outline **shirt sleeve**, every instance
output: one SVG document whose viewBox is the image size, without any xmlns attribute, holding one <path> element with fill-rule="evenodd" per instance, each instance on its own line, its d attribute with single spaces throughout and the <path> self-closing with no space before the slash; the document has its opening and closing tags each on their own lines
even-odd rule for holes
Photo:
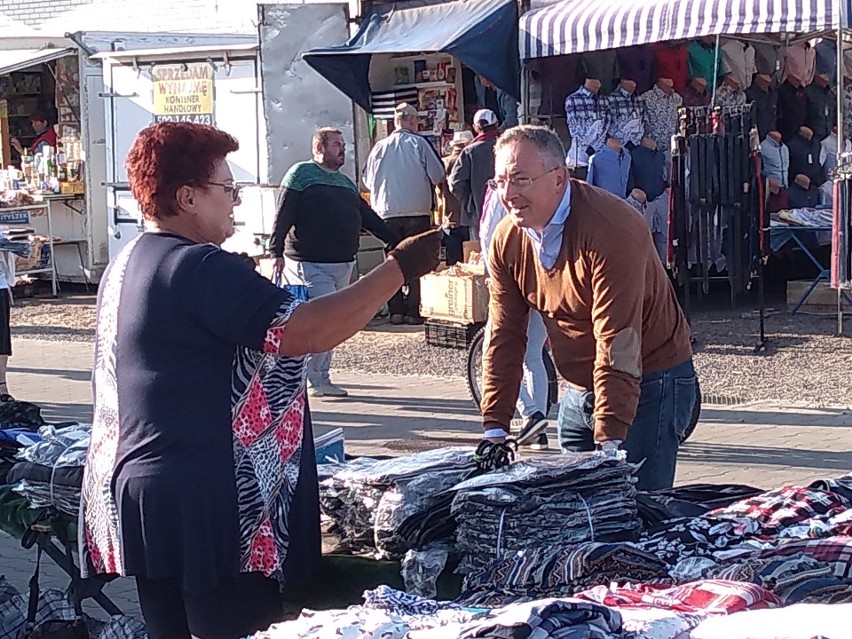
<svg viewBox="0 0 852 639">
<path fill-rule="evenodd" d="M 637 411 L 642 373 L 641 349 L 642 339 L 642 314 L 645 291 L 646 263 L 647 257 L 642 250 L 623 250 L 627 246 L 635 246 L 637 241 L 633 234 L 616 232 L 611 242 L 589 251 L 591 265 L 592 305 L 591 313 L 596 349 L 593 376 L 595 403 L 595 440 L 624 439 Z"/>
<path fill-rule="evenodd" d="M 514 278 L 510 267 L 504 260 L 505 235 L 498 230 L 492 241 L 488 265 L 490 298 L 486 342 L 487 346 L 483 355 L 483 384 L 481 409 L 484 423 L 494 422 L 508 429 L 513 418 L 523 376 L 523 362 L 526 349 L 529 308 Z"/>
<path fill-rule="evenodd" d="M 256 350 L 272 350 L 268 347 L 268 332 L 282 307 L 295 307 L 297 301 L 286 290 L 278 287 L 249 267 L 237 256 L 213 246 L 209 246 L 207 251 L 199 258 L 189 278 L 189 290 L 186 298 L 191 312 L 200 326 L 222 342 Z"/>
<path fill-rule="evenodd" d="M 390 228 L 384 220 L 359 196 L 360 202 L 359 207 L 362 223 L 362 228 L 369 232 L 388 246 L 396 245 L 400 238 Z"/>
<path fill-rule="evenodd" d="M 301 192 L 293 189 L 282 186 L 278 196 L 278 211 L 273 225 L 270 243 L 270 249 L 274 257 L 278 258 L 283 257 L 284 244 L 285 239 L 291 228 L 295 225 Z"/>
</svg>

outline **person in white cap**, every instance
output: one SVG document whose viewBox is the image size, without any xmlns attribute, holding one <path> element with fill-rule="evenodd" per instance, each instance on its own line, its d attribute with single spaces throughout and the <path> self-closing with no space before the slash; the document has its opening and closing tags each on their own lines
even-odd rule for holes
<svg viewBox="0 0 852 639">
<path fill-rule="evenodd" d="M 461 225 L 462 207 L 457 198 L 450 191 L 446 180 L 440 184 L 436 188 L 440 224 L 444 232 L 444 244 L 446 248 L 446 265 L 452 265 L 463 260 L 463 243 L 470 239 L 469 228 Z M 473 141 L 474 137 L 472 131 L 455 131 L 450 146 L 450 154 L 442 158 L 447 176 L 451 174 L 464 147 Z"/>
<path fill-rule="evenodd" d="M 479 223 L 481 218 L 486 190 L 486 183 L 494 176 L 494 147 L 500 134 L 498 118 L 492 110 L 482 109 L 475 113 L 473 121 L 474 128 L 478 135 L 461 153 L 448 179 L 449 189 L 458 200 L 462 208 L 461 225 L 469 228 L 471 240 L 479 239 Z"/>
<path fill-rule="evenodd" d="M 370 191 L 372 207 L 385 221 L 393 232 L 401 238 L 414 236 L 431 228 L 431 215 L 435 203 L 434 186 L 446 180 L 445 167 L 436 149 L 422 136 L 417 134 L 419 118 L 417 109 L 407 103 L 401 103 L 396 106 L 394 118 L 395 130 L 374 146 L 367 159 L 362 178 L 365 186 Z M 420 279 L 406 283 L 409 292 L 398 291 L 388 302 L 391 324 L 398 325 L 402 324 L 417 325 L 425 323 L 420 314 Z"/>
</svg>

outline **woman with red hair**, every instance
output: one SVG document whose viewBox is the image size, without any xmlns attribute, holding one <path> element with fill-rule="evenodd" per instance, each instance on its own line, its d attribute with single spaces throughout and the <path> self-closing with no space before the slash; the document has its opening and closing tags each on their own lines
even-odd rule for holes
<svg viewBox="0 0 852 639">
<path fill-rule="evenodd" d="M 331 349 L 361 330 L 384 302 L 406 281 L 422 276 L 437 265 L 440 234 L 434 231 L 401 242 L 385 263 L 350 288 L 302 304 L 248 267 L 239 257 L 218 248 L 234 232 L 233 211 L 241 199 L 225 156 L 239 148 L 235 138 L 212 127 L 187 123 L 161 123 L 140 132 L 127 158 L 128 179 L 147 224 L 146 232 L 131 242 L 111 263 L 101 282 L 93 376 L 94 410 L 92 437 L 84 478 L 79 539 L 84 574 L 134 575 L 150 639 L 234 639 L 276 622 L 281 610 L 280 588 L 297 589 L 308 581 L 320 555 L 318 489 L 309 411 L 305 393 L 305 355 Z"/>
</svg>

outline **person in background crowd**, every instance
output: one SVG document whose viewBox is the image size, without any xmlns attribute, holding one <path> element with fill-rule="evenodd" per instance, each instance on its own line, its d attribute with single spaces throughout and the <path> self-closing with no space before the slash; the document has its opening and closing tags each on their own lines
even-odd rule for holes
<svg viewBox="0 0 852 639">
<path fill-rule="evenodd" d="M 287 284 L 305 284 L 311 298 L 323 296 L 345 288 L 350 284 L 360 241 L 361 228 L 370 232 L 390 248 L 398 241 L 398 237 L 361 197 L 354 182 L 340 171 L 346 160 L 346 145 L 342 132 L 333 128 L 324 128 L 317 131 L 312 138 L 312 160 L 293 165 L 282 180 L 277 215 L 272 229 L 271 250 L 275 258 L 274 270 L 277 275 L 284 274 Z M 309 392 L 316 397 L 345 397 L 349 393 L 330 381 L 331 350 L 310 355 L 308 363 Z"/>
<path fill-rule="evenodd" d="M 579 179 L 585 179 L 587 174 L 589 158 L 604 145 L 610 124 L 607 98 L 600 95 L 601 89 L 601 81 L 593 77 L 587 77 L 584 84 L 566 98 L 565 109 L 567 124 L 571 137 L 571 146 L 567 156 L 567 164 L 573 176 Z"/>
<path fill-rule="evenodd" d="M 778 115 L 777 130 L 781 132 L 784 142 L 789 143 L 799 130 L 801 126 L 805 125 L 807 118 L 807 100 L 804 88 L 798 76 L 788 72 L 787 77 L 778 90 Z"/>
<path fill-rule="evenodd" d="M 147 634 L 152 639 L 238 639 L 281 620 L 281 587 L 298 594 L 310 582 L 321 556 L 317 475 L 309 406 L 304 392 L 306 354 L 330 350 L 364 328 L 393 291 L 437 267 L 441 233 L 433 231 L 400 242 L 383 265 L 347 289 L 300 304 L 288 291 L 275 285 L 219 246 L 234 233 L 233 209 L 240 204 L 239 190 L 225 157 L 240 147 L 235 137 L 212 127 L 184 122 L 163 122 L 140 131 L 127 158 L 128 181 L 148 227 L 113 259 L 101 280 L 93 372 L 93 422 L 82 487 L 78 541 L 82 575 L 134 576 Z"/>
<path fill-rule="evenodd" d="M 549 390 L 547 371 L 544 364 L 543 355 L 547 334 L 543 318 L 539 312 L 531 309 L 526 334 L 526 348 L 523 363 L 523 376 L 516 407 L 523 420 L 521 428 L 515 439 L 520 446 L 528 446 L 534 450 L 547 450 L 549 446 L 546 430 L 549 423 L 546 416 Z M 495 190 L 489 187 L 485 195 L 484 211 L 480 229 L 482 259 L 487 268 L 491 240 L 498 225 L 507 214 L 506 210 Z M 487 351 L 490 332 L 486 330 L 483 348 Z"/>
<path fill-rule="evenodd" d="M 761 144 L 761 150 L 763 175 L 769 182 L 769 194 L 767 204 L 767 212 L 774 213 L 787 207 L 787 197 L 786 192 L 788 184 L 790 168 L 790 160 L 789 149 L 783 142 L 781 132 L 772 130 Z"/>
<path fill-rule="evenodd" d="M 444 242 L 446 249 L 446 265 L 452 265 L 463 260 L 463 242 L 470 240 L 470 228 L 462 225 L 462 205 L 449 189 L 448 181 L 444 180 L 436 186 L 437 206 L 440 216 L 440 224 L 444 232 Z M 471 131 L 461 131 L 454 133 L 452 140 L 450 154 L 442 159 L 444 163 L 446 176 L 448 180 L 463 148 L 475 139 Z"/>
<path fill-rule="evenodd" d="M 632 159 L 630 153 L 624 149 L 621 141 L 607 134 L 606 144 L 590 158 L 588 173 L 586 180 L 590 185 L 600 188 L 622 199 L 626 197 L 632 183 L 631 166 Z"/>
<path fill-rule="evenodd" d="M 819 141 L 824 140 L 829 134 L 837 121 L 837 95 L 829 82 L 829 77 L 825 74 L 816 74 L 812 83 L 805 88 L 806 102 L 806 118 L 805 123 L 813 132 L 815 138 Z"/>
<path fill-rule="evenodd" d="M 797 174 L 787 190 L 788 203 L 790 209 L 805 208 L 814 208 L 819 205 L 821 195 L 819 189 L 807 175 L 803 174 Z"/>
<path fill-rule="evenodd" d="M 489 313 L 490 341 L 484 356 L 482 413 L 485 439 L 501 442 L 508 434 L 522 375 L 525 335 L 530 309 L 541 311 L 547 328 L 556 366 L 568 385 L 560 403 L 558 434 L 562 451 L 616 450 L 625 447 L 629 461 L 644 462 L 637 472 L 640 491 L 672 487 L 680 438 L 687 429 L 697 396 L 688 324 L 654 246 L 646 222 L 631 206 L 568 176 L 561 142 L 553 131 L 545 127 L 520 126 L 505 132 L 497 142 L 494 185 L 509 214 L 498 226 L 491 243 L 488 263 L 490 299 Z"/>
<path fill-rule="evenodd" d="M 654 239 L 655 246 L 662 262 L 666 263 L 668 248 L 669 192 L 666 177 L 665 155 L 652 138 L 646 136 L 642 140 L 641 145 L 632 151 L 632 184 L 634 192 L 638 189 L 643 197 L 634 199 L 641 202 L 643 214 Z"/>
<path fill-rule="evenodd" d="M 746 92 L 747 102 L 752 104 L 757 129 L 761 142 L 765 139 L 769 132 L 776 129 L 778 117 L 778 99 L 777 90 L 773 87 L 771 76 L 764 74 L 756 74 L 752 84 Z"/>
<path fill-rule="evenodd" d="M 807 175 L 817 188 L 825 181 L 825 175 L 820 160 L 822 153 L 821 143 L 815 136 L 812 130 L 806 126 L 802 126 L 794 137 L 787 143 L 790 159 L 789 168 L 788 183 L 792 182 L 797 175 L 802 174 Z"/>
<path fill-rule="evenodd" d="M 371 194 L 372 206 L 396 235 L 402 238 L 413 236 L 430 228 L 434 199 L 434 186 L 444 181 L 446 177 L 444 164 L 437 152 L 426 139 L 417 134 L 419 119 L 417 109 L 406 103 L 400 103 L 395 110 L 394 122 L 396 129 L 387 137 L 376 144 L 370 153 L 365 164 L 363 175 L 364 184 Z M 419 325 L 424 321 L 420 314 L 420 278 L 406 283 L 407 293 L 400 289 L 388 302 L 391 324 Z"/>
<path fill-rule="evenodd" d="M 42 151 L 45 146 L 50 146 L 55 150 L 57 146 L 57 136 L 55 130 L 50 124 L 46 115 L 40 111 L 35 111 L 30 116 L 31 125 L 37 136 L 32 143 L 27 149 L 31 155 Z M 16 138 L 10 138 L 10 144 L 19 153 L 23 153 L 24 149 L 20 141 Z"/>
<path fill-rule="evenodd" d="M 493 82 L 481 75 L 476 76 L 477 104 L 481 109 L 488 109 L 489 105 L 485 94 L 490 91 L 496 93 L 496 103 L 499 114 L 500 128 L 505 129 L 518 125 L 518 101 L 507 92 L 497 87 Z"/>
<path fill-rule="evenodd" d="M 690 80 L 686 88 L 682 93 L 683 102 L 683 106 L 690 107 L 700 107 L 709 105 L 711 100 L 711 96 L 707 89 L 707 80 L 702 77 L 695 77 Z"/>
<path fill-rule="evenodd" d="M 16 274 L 15 269 L 15 255 L 9 251 L 1 251 L 0 256 L 0 398 L 10 397 L 7 382 L 7 373 L 8 361 L 12 354 L 10 319 L 11 319 L 11 308 L 14 304 L 13 289 L 15 285 Z M 4 236 L 0 230 L 0 237 Z"/>
<path fill-rule="evenodd" d="M 493 177 L 494 167 L 494 145 L 500 134 L 497 116 L 492 110 L 480 109 L 474 116 L 473 125 L 477 135 L 472 142 L 463 149 L 448 179 L 448 185 L 451 192 L 458 200 L 462 207 L 462 224 L 470 228 L 470 239 L 474 240 L 479 239 L 479 225 L 482 215 L 482 210 L 487 181 Z"/>
</svg>

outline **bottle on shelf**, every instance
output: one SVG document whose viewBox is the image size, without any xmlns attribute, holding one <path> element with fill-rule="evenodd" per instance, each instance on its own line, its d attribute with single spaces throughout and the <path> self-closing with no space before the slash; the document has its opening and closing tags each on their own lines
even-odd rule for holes
<svg viewBox="0 0 852 639">
<path fill-rule="evenodd" d="M 57 142 L 56 164 L 57 170 L 57 177 L 60 183 L 68 181 L 67 163 L 65 151 L 63 142 Z"/>
</svg>

